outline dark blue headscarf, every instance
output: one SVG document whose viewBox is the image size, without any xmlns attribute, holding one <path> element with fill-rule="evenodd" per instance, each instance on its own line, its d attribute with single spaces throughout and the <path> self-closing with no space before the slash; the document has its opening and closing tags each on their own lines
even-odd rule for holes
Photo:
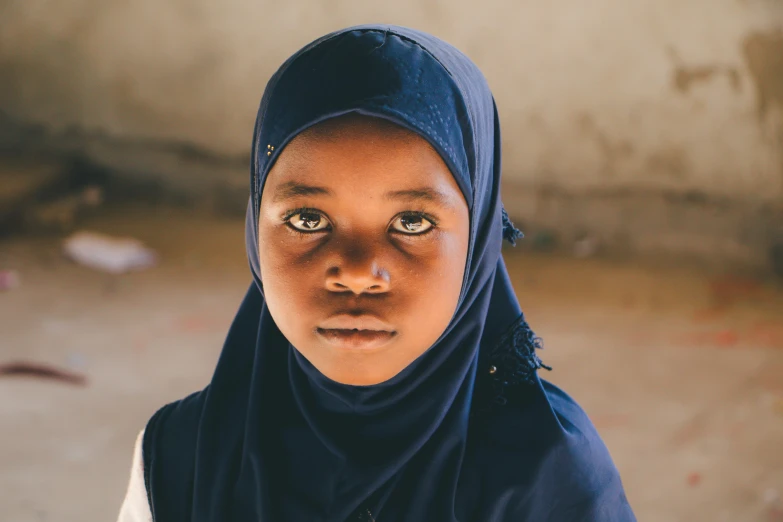
<svg viewBox="0 0 783 522">
<path fill-rule="evenodd" d="M 537 341 L 524 320 L 500 253 L 503 236 L 512 241 L 519 235 L 505 216 L 500 200 L 500 132 L 494 99 L 479 69 L 458 50 L 429 35 L 401 27 L 365 26 L 338 31 L 312 43 L 287 60 L 271 79 L 262 98 L 253 137 L 251 191 L 247 217 L 247 248 L 254 279 L 232 325 L 212 381 L 204 390 L 161 409 L 149 422 L 143 444 L 146 482 L 155 522 L 196 521 L 328 522 L 571 521 L 634 521 L 614 465 L 588 418 L 566 394 L 538 378 Z M 322 375 L 281 334 L 265 304 L 258 260 L 258 210 L 265 179 L 277 156 L 296 135 L 316 123 L 351 112 L 385 119 L 411 130 L 429 142 L 448 165 L 468 204 L 471 217 L 469 251 L 457 312 L 437 342 L 400 374 L 383 384 L 361 387 L 338 384 Z"/>
</svg>

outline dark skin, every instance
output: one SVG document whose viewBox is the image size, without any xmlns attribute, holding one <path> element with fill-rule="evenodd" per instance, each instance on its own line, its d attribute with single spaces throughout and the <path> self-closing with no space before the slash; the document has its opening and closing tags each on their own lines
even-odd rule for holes
<svg viewBox="0 0 783 522">
<path fill-rule="evenodd" d="M 259 262 L 266 300 L 271 314 L 283 334 L 302 355 L 330 380 L 352 385 L 374 385 L 391 379 L 431 347 L 447 327 L 457 307 L 465 267 L 469 238 L 469 213 L 466 201 L 445 162 L 426 141 L 414 133 L 381 119 L 350 115 L 322 122 L 297 136 L 281 152 L 266 181 L 261 199 L 259 221 Z"/>
</svg>

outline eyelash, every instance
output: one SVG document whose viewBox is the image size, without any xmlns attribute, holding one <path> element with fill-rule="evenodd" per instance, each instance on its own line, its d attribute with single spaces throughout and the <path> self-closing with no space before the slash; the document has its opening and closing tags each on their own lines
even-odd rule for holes
<svg viewBox="0 0 783 522">
<path fill-rule="evenodd" d="M 294 233 L 301 236 L 308 236 L 331 230 L 331 223 L 326 229 L 310 232 L 305 232 L 296 228 L 288 221 L 294 216 L 301 213 L 310 213 L 319 215 L 326 219 L 326 217 L 324 213 L 316 209 L 308 207 L 302 207 L 287 211 L 281 218 L 284 224 Z M 423 211 L 405 211 L 395 216 L 395 220 L 400 217 L 420 217 L 425 219 L 433 225 L 424 232 L 416 234 L 407 234 L 394 231 L 394 233 L 407 238 L 419 238 L 425 236 L 437 228 L 438 220 L 433 216 Z"/>
</svg>

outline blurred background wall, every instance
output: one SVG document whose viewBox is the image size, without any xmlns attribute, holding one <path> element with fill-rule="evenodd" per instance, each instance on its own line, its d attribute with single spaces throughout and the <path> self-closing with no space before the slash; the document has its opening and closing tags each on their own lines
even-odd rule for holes
<svg viewBox="0 0 783 522">
<path fill-rule="evenodd" d="M 5 147 L 81 156 L 121 177 L 152 180 L 173 190 L 229 194 L 241 213 L 247 178 L 247 159 L 255 112 L 266 81 L 283 60 L 308 41 L 342 26 L 378 21 L 424 29 L 458 46 L 481 67 L 494 91 L 503 124 L 505 199 L 510 212 L 533 236 L 533 243 L 566 246 L 585 238 L 610 251 L 686 255 L 759 267 L 769 266 L 769 249 L 778 241 L 783 214 L 783 2 L 776 0 L 597 0 L 524 1 L 404 0 L 383 3 L 355 0 L 306 1 L 195 0 L 1 0 L 0 7 L 0 134 Z"/>
</svg>

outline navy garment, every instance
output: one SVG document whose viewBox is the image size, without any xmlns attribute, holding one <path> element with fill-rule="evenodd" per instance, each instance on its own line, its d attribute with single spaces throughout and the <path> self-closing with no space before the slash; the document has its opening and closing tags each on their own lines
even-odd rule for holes
<svg viewBox="0 0 783 522">
<path fill-rule="evenodd" d="M 502 239 L 516 237 L 500 203 L 500 132 L 493 96 L 478 68 L 458 50 L 429 35 L 398 26 L 361 26 L 333 33 L 313 42 L 286 61 L 269 82 L 260 105 L 253 138 L 251 193 L 246 224 L 247 249 L 254 279 L 232 325 L 211 383 L 203 390 L 161 409 L 149 422 L 143 444 L 146 484 L 155 522 L 252 522 L 345 521 L 408 522 L 487 521 L 495 522 L 598 521 L 630 522 L 634 520 L 615 466 L 589 419 L 571 398 L 536 375 L 541 362 L 533 352 L 538 342 L 525 322 L 501 256 Z M 468 203 L 470 214 L 469 252 L 458 307 L 447 329 L 433 346 L 397 376 L 382 384 L 361 387 L 338 384 L 322 375 L 283 336 L 266 308 L 258 259 L 257 220 L 260 197 L 270 167 L 294 136 L 317 123 L 350 112 L 387 119 L 418 134 L 432 145 L 448 165 Z"/>
</svg>

